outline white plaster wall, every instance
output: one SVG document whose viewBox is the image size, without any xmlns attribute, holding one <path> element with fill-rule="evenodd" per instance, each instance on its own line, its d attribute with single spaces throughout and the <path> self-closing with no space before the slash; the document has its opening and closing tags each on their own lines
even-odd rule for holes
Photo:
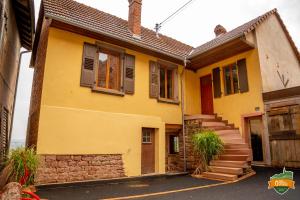
<svg viewBox="0 0 300 200">
<path fill-rule="evenodd" d="M 247 34 L 246 35 L 246 41 L 250 42 L 248 43 L 255 45 L 253 46 L 257 46 L 257 43 L 255 31 L 252 31 Z"/>
<path fill-rule="evenodd" d="M 268 92 L 298 86 L 300 86 L 300 65 L 298 60 L 284 32 L 276 15 L 271 15 L 266 21 L 259 25 L 256 29 L 256 37 L 261 69 L 263 92 Z"/>
</svg>

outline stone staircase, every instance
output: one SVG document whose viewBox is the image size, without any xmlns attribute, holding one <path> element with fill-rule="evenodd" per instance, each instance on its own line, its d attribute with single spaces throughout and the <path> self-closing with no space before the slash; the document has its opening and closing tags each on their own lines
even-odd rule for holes
<svg viewBox="0 0 300 200">
<path fill-rule="evenodd" d="M 220 137 L 225 144 L 225 148 L 223 153 L 216 159 L 211 161 L 208 168 L 209 170 L 206 172 L 202 173 L 202 177 L 210 179 L 216 179 L 220 180 L 231 181 L 235 180 L 251 171 L 251 166 L 252 152 L 248 145 L 244 141 L 242 137 L 238 128 L 235 128 L 233 124 L 229 124 L 228 121 L 224 120 L 216 115 L 206 115 L 199 114 L 193 115 L 185 116 L 185 122 L 186 128 L 190 133 L 192 130 L 203 129 L 207 129 L 214 130 Z"/>
</svg>

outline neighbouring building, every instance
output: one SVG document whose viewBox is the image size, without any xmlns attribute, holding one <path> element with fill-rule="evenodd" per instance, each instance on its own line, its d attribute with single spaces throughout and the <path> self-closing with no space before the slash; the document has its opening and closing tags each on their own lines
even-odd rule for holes
<svg viewBox="0 0 300 200">
<path fill-rule="evenodd" d="M 32 47 L 34 34 L 34 5 L 33 0 L 0 0 L 0 164 L 7 153 L 10 141 L 10 137 L 12 116 L 15 98 L 17 77 L 18 76 L 19 68 L 20 51 L 21 47 L 31 51 Z"/>
<path fill-rule="evenodd" d="M 35 69 L 32 93 L 28 129 L 27 146 L 35 146 L 41 158 L 41 164 L 35 181 L 40 184 L 82 181 L 178 171 L 191 170 L 195 167 L 195 163 L 191 141 L 191 136 L 195 131 L 206 128 L 215 130 L 225 143 L 225 151 L 218 159 L 210 162 L 210 170 L 204 176 L 232 180 L 247 172 L 252 162 L 265 165 L 278 164 L 276 154 L 283 146 L 293 142 L 299 146 L 299 133 L 300 59 L 298 51 L 280 17 L 276 9 L 266 13 L 229 32 L 219 24 L 215 29 L 216 38 L 205 44 L 195 48 L 141 26 L 142 0 L 129 0 L 129 13 L 127 21 L 71 0 L 42 0 L 34 45 L 31 65 Z M 290 158 L 282 156 L 278 159 L 287 164 Z M 295 158 L 293 163 L 299 166 L 299 158 Z"/>
</svg>

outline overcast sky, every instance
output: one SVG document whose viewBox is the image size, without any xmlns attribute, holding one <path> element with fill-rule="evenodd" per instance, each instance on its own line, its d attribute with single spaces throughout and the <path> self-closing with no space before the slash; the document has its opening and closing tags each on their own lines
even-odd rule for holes
<svg viewBox="0 0 300 200">
<path fill-rule="evenodd" d="M 300 44 L 300 0 L 195 0 L 189 6 L 165 24 L 163 26 L 160 32 L 171 37 L 195 47 L 214 38 L 214 29 L 217 24 L 223 25 L 228 31 L 276 7 L 296 44 L 299 50 Z M 30 53 L 23 56 L 20 74 L 16 106 L 14 125 L 12 139 L 24 139 L 26 136 L 27 122 L 33 74 L 33 70 L 28 67 L 29 65 Z M 142 25 L 148 28 L 153 29 L 156 23 L 161 22 L 181 6 L 189 0 L 143 0 L 142 13 Z M 127 20 L 128 14 L 128 0 L 76 0 L 83 3 Z M 35 15 L 37 18 L 40 5 L 40 0 L 35 0 Z"/>
</svg>

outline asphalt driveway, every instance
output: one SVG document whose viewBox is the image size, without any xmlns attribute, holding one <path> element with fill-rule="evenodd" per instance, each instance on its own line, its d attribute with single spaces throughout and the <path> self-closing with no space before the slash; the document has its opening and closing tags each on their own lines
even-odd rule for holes
<svg viewBox="0 0 300 200">
<path fill-rule="evenodd" d="M 282 196 L 278 194 L 273 190 L 268 190 L 268 181 L 270 177 L 276 173 L 281 173 L 283 169 L 263 168 L 254 168 L 257 173 L 256 175 L 236 183 L 233 183 L 222 185 L 222 182 L 203 179 L 197 179 L 187 175 L 158 177 L 152 178 L 146 178 L 122 182 L 102 183 L 90 183 L 61 187 L 45 187 L 39 188 L 38 193 L 40 197 L 51 200 L 89 200 L 104 199 L 122 197 L 133 197 L 131 196 L 140 197 L 135 199 L 170 199 L 181 200 L 188 199 L 231 200 L 239 199 L 243 200 L 252 199 L 262 200 L 277 199 L 283 200 L 284 199 L 300 199 L 300 186 L 297 188 L 297 183 L 300 183 L 300 170 L 294 170 L 294 178 L 296 189 L 294 190 L 290 190 Z M 158 194 L 149 196 L 146 194 L 152 194 L 154 193 Z M 168 193 L 168 191 L 172 191 L 172 193 Z"/>
</svg>

